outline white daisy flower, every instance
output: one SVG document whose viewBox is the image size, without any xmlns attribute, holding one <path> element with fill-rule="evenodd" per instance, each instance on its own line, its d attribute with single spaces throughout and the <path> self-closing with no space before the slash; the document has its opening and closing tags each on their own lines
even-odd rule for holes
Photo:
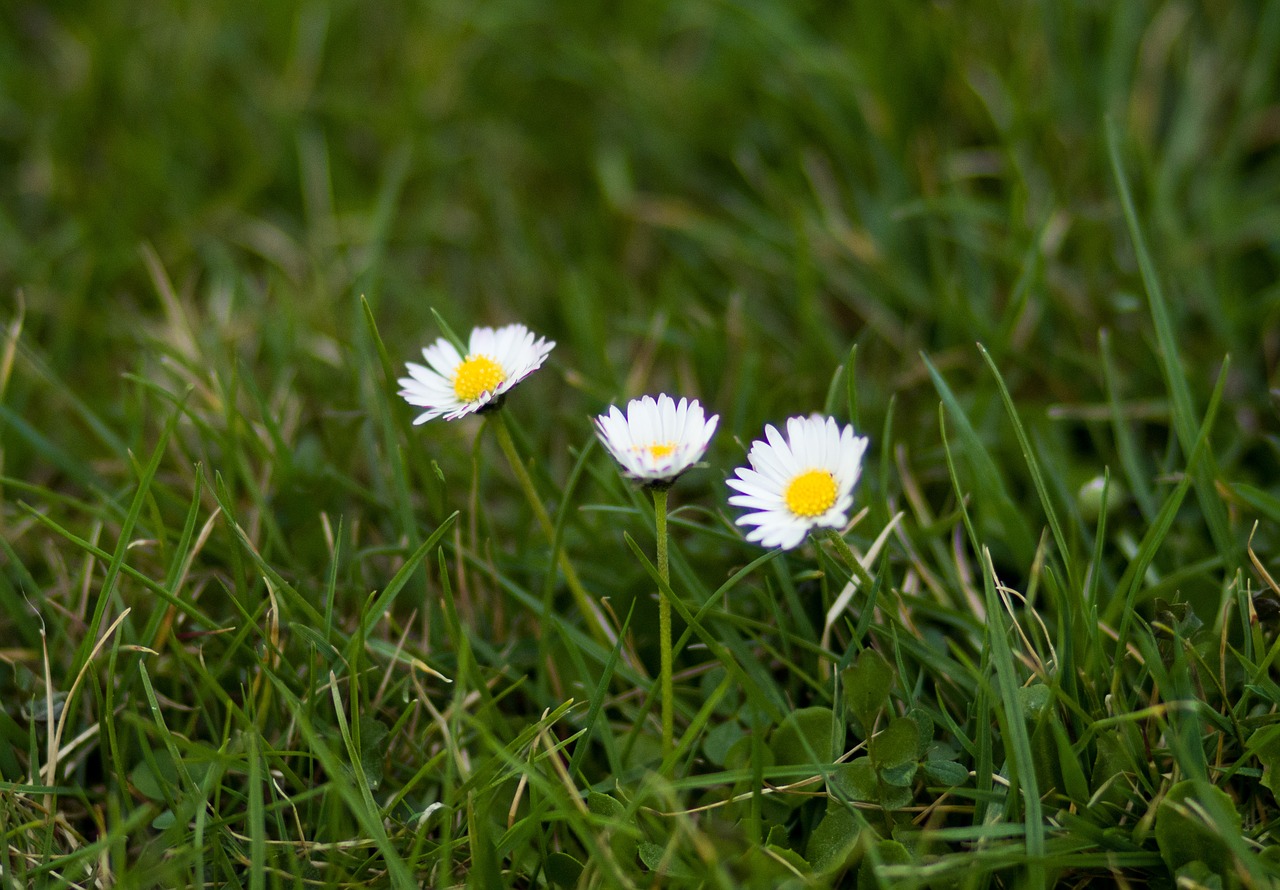
<svg viewBox="0 0 1280 890">
<path fill-rule="evenodd" d="M 718 414 L 707 420 L 699 401 L 682 398 L 677 404 L 669 395 L 662 394 L 655 400 L 651 395 L 629 401 L 625 417 L 616 406 L 611 406 L 608 414 L 598 416 L 594 421 L 601 441 L 629 477 L 648 484 L 669 484 L 703 456 L 718 424 Z"/>
<path fill-rule="evenodd" d="M 809 530 L 816 527 L 839 528 L 845 523 L 852 503 L 852 491 L 859 478 L 868 438 L 855 436 L 852 425 L 841 427 L 834 418 L 815 416 L 789 418 L 786 439 L 771 425 L 765 427 L 765 440 L 754 440 L 747 456 L 752 468 L 738 468 L 727 484 L 740 493 L 729 498 L 730 504 L 751 509 L 737 520 L 737 524 L 753 527 L 745 537 L 766 547 L 793 548 L 801 544 Z"/>
<path fill-rule="evenodd" d="M 412 422 L 416 425 L 440 417 L 451 421 L 491 406 L 496 407 L 507 392 L 542 365 L 555 343 L 534 335 L 524 325 L 512 324 L 500 328 L 478 327 L 471 331 L 467 355 L 463 357 L 448 339 L 442 338 L 422 350 L 429 367 L 410 362 L 406 363 L 410 376 L 397 380 L 403 388 L 398 392 L 409 404 L 427 409 Z"/>
</svg>

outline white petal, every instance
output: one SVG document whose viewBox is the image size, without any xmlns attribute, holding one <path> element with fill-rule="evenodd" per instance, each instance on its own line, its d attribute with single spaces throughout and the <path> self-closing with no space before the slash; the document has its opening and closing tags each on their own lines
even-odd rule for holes
<svg viewBox="0 0 1280 890">
<path fill-rule="evenodd" d="M 748 455 L 748 460 L 754 470 L 780 488 L 784 487 L 796 473 L 771 446 L 757 439 L 753 444 Z"/>
<path fill-rule="evenodd" d="M 701 437 L 701 448 L 705 451 L 709 444 L 718 426 L 719 415 L 714 415 L 708 420 L 704 424 Z"/>
<path fill-rule="evenodd" d="M 782 488 L 773 484 L 759 473 L 745 468 L 737 468 L 737 478 L 726 478 L 726 484 L 739 491 L 749 494 L 773 494 L 781 498 Z"/>
<path fill-rule="evenodd" d="M 521 325 L 506 325 L 495 330 L 493 336 L 493 348 L 496 354 L 512 358 L 521 357 L 530 352 L 532 333 Z"/>
<path fill-rule="evenodd" d="M 798 466 L 790 442 L 784 440 L 782 436 L 774 426 L 768 425 L 765 429 L 766 442 L 770 449 L 769 453 L 778 465 L 784 469 L 788 476 L 793 476 L 802 468 Z M 756 447 L 753 443 L 753 452 Z"/>
<path fill-rule="evenodd" d="M 435 372 L 450 379 L 463 359 L 453 345 L 446 339 L 440 338 L 433 344 L 424 348 L 422 352 L 425 359 Z"/>
<path fill-rule="evenodd" d="M 786 509 L 782 500 L 776 497 L 742 494 L 730 496 L 727 501 L 731 505 L 754 510 L 759 510 L 780 513 Z"/>
<path fill-rule="evenodd" d="M 495 332 L 493 328 L 485 326 L 473 328 L 470 334 L 468 344 L 468 355 L 485 355 L 495 359 L 499 357 L 497 353 Z"/>
</svg>

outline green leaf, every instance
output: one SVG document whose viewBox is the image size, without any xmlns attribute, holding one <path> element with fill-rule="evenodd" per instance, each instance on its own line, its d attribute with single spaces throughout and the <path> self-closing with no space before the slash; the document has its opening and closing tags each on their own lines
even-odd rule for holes
<svg viewBox="0 0 1280 890">
<path fill-rule="evenodd" d="M 152 801 L 165 802 L 178 796 L 180 789 L 178 766 L 167 749 L 161 748 L 154 751 L 152 760 L 145 759 L 139 762 L 129 774 L 129 780 L 140 794 Z M 201 744 L 194 750 L 207 752 L 209 759 L 185 757 L 182 764 L 195 785 L 200 785 L 213 767 L 211 760 L 219 755 Z"/>
<path fill-rule="evenodd" d="M 1261 784 L 1271 790 L 1274 796 L 1280 799 L 1280 791 L 1277 787 L 1278 774 L 1277 769 L 1280 765 L 1280 725 L 1272 725 L 1260 728 L 1251 735 L 1248 744 L 1248 749 L 1254 749 L 1257 757 L 1263 768 Z"/>
<path fill-rule="evenodd" d="M 775 857 L 784 861 L 797 871 L 806 874 L 813 870 L 812 865 L 802 856 L 794 850 L 774 844 L 767 844 L 764 849 Z"/>
<path fill-rule="evenodd" d="M 841 678 L 844 688 L 845 704 L 868 733 L 871 729 L 879 712 L 888 700 L 895 676 L 894 671 L 886 659 L 873 649 L 867 648 L 860 652 L 855 663 L 843 671 Z"/>
<path fill-rule="evenodd" d="M 1176 870 L 1176 884 L 1178 888 L 1186 888 L 1186 890 L 1224 890 L 1224 883 L 1221 875 L 1214 873 L 1206 863 L 1197 860 L 1181 867 Z"/>
<path fill-rule="evenodd" d="M 371 790 L 376 790 L 383 781 L 383 765 L 387 750 L 388 727 L 376 718 L 368 715 L 362 715 L 358 722 L 360 760 L 366 780 Z"/>
<path fill-rule="evenodd" d="M 904 845 L 898 841 L 890 839 L 878 840 L 872 849 L 872 853 L 863 858 L 858 874 L 858 888 L 877 888 L 891 886 L 889 881 L 879 877 L 878 866 L 889 865 L 909 865 L 913 861 L 910 853 Z"/>
<path fill-rule="evenodd" d="M 130 771 L 129 778 L 130 782 L 139 793 L 150 800 L 160 802 L 166 799 L 166 789 L 175 787 L 177 781 L 176 772 L 166 751 L 155 751 L 155 768 L 146 759 L 140 762 Z"/>
<path fill-rule="evenodd" d="M 848 808 L 840 807 L 827 812 L 811 835 L 804 855 L 818 874 L 828 875 L 841 871 L 856 861 L 862 827 Z"/>
<path fill-rule="evenodd" d="M 956 760 L 959 755 L 953 746 L 943 741 L 929 743 L 925 748 L 925 752 L 921 759 L 930 760 Z"/>
<path fill-rule="evenodd" d="M 724 767 L 729 770 L 752 769 L 752 737 L 748 734 L 743 734 L 729 749 L 726 753 Z M 760 768 L 768 768 L 775 765 L 774 752 L 768 747 L 761 745 L 759 749 Z"/>
<path fill-rule="evenodd" d="M 1028 721 L 1038 720 L 1045 711 L 1051 705 L 1053 697 L 1052 691 L 1047 685 L 1036 683 L 1029 686 L 1019 688 L 1018 695 L 1021 707 Z"/>
<path fill-rule="evenodd" d="M 869 753 L 871 761 L 877 769 L 882 771 L 902 766 L 916 760 L 918 756 L 920 740 L 919 727 L 915 720 L 908 717 L 900 717 L 891 721 L 886 728 L 871 739 L 869 745 Z"/>
<path fill-rule="evenodd" d="M 878 802 L 881 807 L 887 811 L 898 810 L 913 804 L 915 799 L 912 788 L 893 786 L 883 782 L 880 787 L 881 796 Z"/>
<path fill-rule="evenodd" d="M 831 782 L 840 793 L 849 800 L 874 803 L 879 801 L 879 784 L 875 769 L 869 757 L 861 757 L 837 768 L 831 776 Z"/>
<path fill-rule="evenodd" d="M 936 784 L 954 787 L 963 784 L 968 778 L 968 770 L 961 765 L 951 761 L 943 760 L 927 760 L 921 765 L 925 776 Z"/>
<path fill-rule="evenodd" d="M 703 750 L 709 760 L 717 766 L 724 767 L 727 763 L 730 753 L 739 741 L 747 738 L 745 730 L 734 720 L 730 720 L 713 728 L 707 733 L 703 743 Z"/>
<path fill-rule="evenodd" d="M 822 707 L 810 707 L 795 711 L 788 715 L 773 733 L 770 744 L 776 763 L 782 765 L 828 764 L 834 759 L 832 738 L 834 715 L 830 709 Z"/>
<path fill-rule="evenodd" d="M 622 819 L 625 815 L 626 811 L 625 805 L 608 795 L 600 792 L 590 791 L 587 797 L 587 803 L 589 811 L 608 820 Z"/>
<path fill-rule="evenodd" d="M 1170 869 L 1176 871 L 1189 863 L 1201 861 L 1216 873 L 1223 874 L 1233 867 L 1234 857 L 1223 836 L 1228 832 L 1238 836 L 1242 827 L 1242 819 L 1232 799 L 1221 789 L 1204 782 L 1186 780 L 1173 785 L 1158 806 L 1155 824 L 1155 835 L 1162 858 Z M 1224 816 L 1227 824 L 1217 822 Z"/>
<path fill-rule="evenodd" d="M 556 851 L 549 854 L 544 864 L 546 874 L 551 883 L 557 886 L 570 888 L 576 887 L 583 871 L 583 865 L 571 856 L 565 853 Z"/>
<path fill-rule="evenodd" d="M 643 842 L 638 845 L 639 858 L 651 870 L 659 873 L 666 877 L 684 879 L 691 879 L 696 877 L 696 873 L 677 857 L 673 856 L 664 860 L 666 848 L 659 844 L 648 842 Z"/>
<path fill-rule="evenodd" d="M 1096 737 L 1097 755 L 1091 775 L 1091 786 L 1098 801 L 1103 801 L 1122 808 L 1128 805 L 1132 795 L 1133 779 L 1137 770 L 1134 754 L 1139 743 L 1133 736 L 1133 724 L 1123 724 L 1117 732 L 1100 732 Z"/>
<path fill-rule="evenodd" d="M 1086 807 L 1091 797 L 1091 791 L 1085 778 L 1079 757 L 1073 746 L 1067 731 L 1059 717 L 1055 713 L 1049 725 L 1057 747 L 1059 762 L 1059 772 L 1063 779 L 1066 794 L 1081 805 Z"/>
<path fill-rule="evenodd" d="M 593 791 L 588 793 L 587 804 L 590 812 L 604 819 L 610 825 L 609 842 L 615 856 L 624 867 L 630 865 L 634 862 L 637 850 L 637 841 L 632 834 L 626 807 L 620 802 L 606 794 Z"/>
<path fill-rule="evenodd" d="M 922 758 L 933 744 L 934 720 L 928 712 L 919 708 L 914 708 L 907 712 L 908 717 L 917 723 L 919 734 L 919 743 L 918 756 Z"/>
<path fill-rule="evenodd" d="M 899 809 L 912 803 L 915 796 L 910 788 L 885 782 L 883 772 L 878 774 L 869 757 L 862 757 L 839 767 L 832 773 L 830 783 L 835 798 L 877 804 L 887 810 Z M 909 769 L 913 775 L 917 764 L 913 762 L 897 768 L 901 773 L 891 771 L 890 776 L 901 779 Z M 831 809 L 837 808 L 834 800 Z"/>
<path fill-rule="evenodd" d="M 1028 718 L 1028 722 L 1034 727 L 1030 735 L 1030 744 L 1032 763 L 1038 785 L 1044 788 L 1055 788 L 1062 791 L 1065 784 L 1060 773 L 1059 754 L 1051 727 L 1052 723 L 1056 720 L 1056 716 L 1051 716 L 1037 722 Z"/>
<path fill-rule="evenodd" d="M 880 771 L 880 779 L 887 785 L 896 788 L 911 788 L 919 768 L 919 763 L 913 760 L 897 766 L 886 768 Z"/>
</svg>

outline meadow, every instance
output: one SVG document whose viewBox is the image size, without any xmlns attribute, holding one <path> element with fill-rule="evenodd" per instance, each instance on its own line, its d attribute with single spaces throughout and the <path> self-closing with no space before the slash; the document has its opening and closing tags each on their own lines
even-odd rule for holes
<svg viewBox="0 0 1280 890">
<path fill-rule="evenodd" d="M 1280 382 L 1280 1 L 1127 2 L 660 0 L 638 4 L 303 1 L 280 4 L 15 0 L 0 13 L 0 886 L 20 888 L 813 887 L 1271 887 L 1280 885 L 1280 583 Z M 728 484 L 767 425 L 819 413 L 869 439 L 847 523 L 786 550 L 747 541 Z M 496 411 L 417 424 L 397 381 L 435 340 L 514 322 L 556 344 Z M 663 514 L 601 446 L 593 417 L 659 392 L 696 399 L 719 420 L 707 454 L 669 489 Z M 671 608 L 671 695 L 663 694 L 661 602 Z"/>
</svg>

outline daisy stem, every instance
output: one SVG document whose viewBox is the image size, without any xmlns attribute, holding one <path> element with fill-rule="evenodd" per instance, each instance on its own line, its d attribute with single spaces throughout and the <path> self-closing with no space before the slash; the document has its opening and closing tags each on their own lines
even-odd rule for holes
<svg viewBox="0 0 1280 890">
<path fill-rule="evenodd" d="M 498 441 L 537 520 L 550 545 L 555 547 L 555 527 L 534 486 L 533 482 L 518 453 L 503 411 L 498 409 L 488 415 L 489 421 L 494 428 Z M 603 617 L 593 603 L 579 578 L 566 552 L 561 548 L 557 548 L 556 557 L 562 573 L 579 610 L 589 617 L 588 624 L 593 635 L 605 645 L 612 646 L 615 641 L 605 625 Z"/>
<path fill-rule="evenodd" d="M 659 590 L 660 672 L 662 737 L 662 752 L 664 760 L 673 749 L 673 726 L 672 633 L 671 604 L 665 592 Z M 668 554 L 667 511 L 668 493 L 666 489 L 655 487 L 652 492 L 654 502 L 657 545 L 657 566 L 660 577 L 666 585 L 670 587 L 670 576 Z"/>
<path fill-rule="evenodd" d="M 869 591 L 875 582 L 866 569 L 852 551 L 848 544 L 837 529 L 829 529 L 827 533 L 828 538 L 834 543 L 836 549 L 842 560 L 858 580 L 859 584 L 864 591 Z"/>
</svg>

